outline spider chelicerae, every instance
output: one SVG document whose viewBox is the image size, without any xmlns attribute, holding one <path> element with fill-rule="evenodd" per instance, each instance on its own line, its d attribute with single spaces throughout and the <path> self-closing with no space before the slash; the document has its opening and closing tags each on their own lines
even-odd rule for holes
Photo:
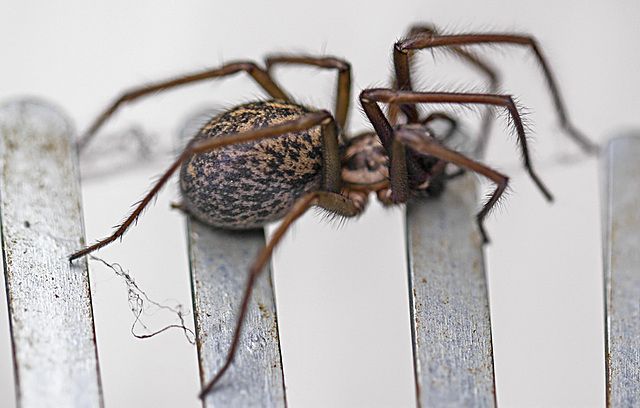
<svg viewBox="0 0 640 408">
<path fill-rule="evenodd" d="M 385 205 L 401 204 L 424 195 L 438 196 L 449 180 L 469 170 L 486 177 L 496 185 L 477 215 L 479 231 L 484 241 L 488 240 L 482 222 L 508 186 L 508 178 L 477 160 L 448 147 L 449 137 L 456 125 L 456 119 L 439 111 L 423 117 L 416 106 L 423 104 L 487 105 L 475 152 L 481 153 L 486 143 L 493 108 L 501 107 L 507 110 L 517 136 L 525 169 L 545 197 L 549 200 L 553 198 L 532 167 L 522 119 L 511 96 L 497 93 L 498 81 L 495 71 L 480 57 L 468 50 L 468 45 L 485 44 L 509 44 L 529 47 L 542 69 L 562 127 L 570 137 L 586 151 L 594 151 L 598 149 L 569 122 L 556 82 L 545 58 L 533 37 L 513 34 L 474 34 L 442 35 L 430 26 L 413 26 L 405 38 L 396 43 L 393 50 L 394 76 L 391 87 L 365 89 L 360 93 L 359 102 L 374 130 L 349 137 L 343 133 L 349 110 L 351 87 L 351 66 L 340 58 L 299 55 L 277 55 L 266 58 L 265 68 L 247 61 L 229 63 L 221 67 L 145 86 L 125 93 L 102 114 L 78 142 L 81 150 L 107 120 L 123 105 L 149 94 L 204 80 L 246 72 L 269 95 L 270 99 L 246 103 L 219 114 L 207 122 L 121 225 L 109 237 L 71 255 L 71 261 L 90 253 L 122 237 L 176 171 L 180 171 L 181 210 L 213 227 L 235 230 L 257 228 L 278 220 L 283 220 L 251 266 L 233 340 L 225 363 L 202 391 L 202 397 L 211 390 L 233 361 L 253 285 L 274 250 L 292 223 L 312 206 L 318 206 L 337 216 L 354 217 L 362 212 L 372 192 Z M 428 92 L 414 90 L 411 82 L 412 62 L 417 51 L 442 47 L 457 55 L 487 76 L 491 85 L 490 93 Z M 336 100 L 333 114 L 298 104 L 281 88 L 271 74 L 272 68 L 284 64 L 310 66 L 338 71 Z M 451 124 L 449 133 L 437 134 L 429 126 L 434 119 L 445 119 Z M 387 105 L 386 114 L 380 104 Z"/>
</svg>

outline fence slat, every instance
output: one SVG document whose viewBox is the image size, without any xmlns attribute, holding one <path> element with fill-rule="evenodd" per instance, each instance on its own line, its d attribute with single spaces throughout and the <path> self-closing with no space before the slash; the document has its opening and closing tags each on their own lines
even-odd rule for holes
<svg viewBox="0 0 640 408">
<path fill-rule="evenodd" d="M 189 245 L 201 379 L 205 385 L 223 365 L 236 325 L 238 309 L 246 286 L 249 267 L 257 253 L 265 244 L 264 232 L 260 230 L 241 232 L 231 232 L 212 229 L 194 220 L 188 220 Z M 285 407 L 284 383 L 276 318 L 275 305 L 270 270 L 265 270 L 255 284 L 242 336 L 234 362 L 215 388 L 206 398 L 204 406 L 255 407 Z"/>
<path fill-rule="evenodd" d="M 93 322 L 87 266 L 84 260 L 70 264 L 68 258 L 70 253 L 84 246 L 82 219 L 71 127 L 63 117 L 51 108 L 41 103 L 24 101 L 8 103 L 0 107 L 0 161 L 2 168 L 0 186 L 3 254 L 5 269 L 16 380 L 17 403 L 19 407 L 95 407 L 103 405 Z"/>
<path fill-rule="evenodd" d="M 477 230 L 475 218 L 478 206 L 473 177 L 469 175 L 450 183 L 441 197 L 431 200 L 415 200 L 407 206 L 408 257 L 415 372 L 419 406 L 424 408 L 441 407 L 492 407 L 496 405 L 493 367 L 492 346 L 488 298 L 480 236 Z"/>
<path fill-rule="evenodd" d="M 236 326 L 237 314 L 248 277 L 249 268 L 255 256 L 265 245 L 265 235 L 263 230 L 234 232 L 211 228 L 189 217 L 187 223 L 192 285 L 201 381 L 204 385 L 214 377 L 223 364 Z M 215 388 L 205 399 L 204 406 L 247 407 L 286 407 L 284 381 L 276 316 L 275 301 L 270 271 L 267 267 L 255 283 L 242 336 L 234 362 Z M 184 146 L 209 119 L 220 112 L 216 109 L 204 109 L 187 120 L 181 129 L 179 137 L 180 145 Z"/>
<path fill-rule="evenodd" d="M 608 145 L 603 155 L 603 191 L 604 195 L 603 212 L 604 275 L 605 279 L 606 331 L 606 371 L 607 383 L 606 394 L 608 407 L 625 407 L 640 406 L 640 250 L 640 138 L 640 132 L 634 135 L 624 136 L 613 139 Z"/>
</svg>

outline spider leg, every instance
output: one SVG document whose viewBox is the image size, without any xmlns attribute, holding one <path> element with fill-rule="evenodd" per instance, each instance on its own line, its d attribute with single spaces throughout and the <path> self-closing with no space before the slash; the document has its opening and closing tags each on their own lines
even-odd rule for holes
<svg viewBox="0 0 640 408">
<path fill-rule="evenodd" d="M 544 55 L 538 46 L 536 40 L 530 36 L 514 34 L 476 34 L 446 35 L 422 33 L 397 43 L 394 48 L 394 63 L 398 80 L 398 90 L 411 90 L 411 83 L 408 65 L 409 61 L 409 55 L 412 51 L 438 47 L 455 47 L 480 44 L 505 44 L 522 45 L 530 48 L 534 54 L 542 70 L 556 108 L 560 124 L 566 133 L 584 150 L 591 153 L 597 152 L 598 147 L 578 130 L 569 119 L 554 76 Z"/>
<path fill-rule="evenodd" d="M 390 156 L 389 170 L 392 193 L 392 199 L 396 202 L 406 202 L 410 196 L 410 191 L 408 183 L 408 172 L 412 172 L 415 166 L 405 153 L 404 144 L 394 137 L 395 131 L 376 102 L 404 104 L 430 103 L 467 104 L 481 104 L 505 107 L 509 112 L 516 129 L 523 159 L 523 165 L 536 185 L 546 198 L 551 202 L 552 196 L 532 168 L 528 146 L 523 125 L 515 104 L 510 96 L 506 95 L 461 93 L 425 92 L 415 92 L 386 89 L 365 89 L 360 95 L 360 100 L 364 110 Z"/>
<path fill-rule="evenodd" d="M 407 128 L 401 128 L 396 133 L 396 138 L 418 151 L 432 155 L 446 162 L 455 164 L 461 168 L 469 170 L 484 176 L 493 181 L 496 185 L 495 189 L 476 216 L 479 229 L 484 242 L 487 243 L 489 240 L 484 227 L 484 220 L 486 216 L 495 205 L 505 190 L 508 184 L 508 177 L 470 158 L 439 144 L 435 140 L 416 130 Z"/>
<path fill-rule="evenodd" d="M 465 48 L 453 46 L 454 47 L 446 47 L 482 73 L 488 79 L 489 83 L 488 93 L 497 93 L 500 86 L 500 79 L 496 69 L 483 59 Z M 482 116 L 480 130 L 478 136 L 476 148 L 474 154 L 475 157 L 482 157 L 486 148 L 493 121 L 493 106 L 487 106 Z M 420 25 L 416 25 L 411 28 L 409 32 L 410 37 L 424 33 L 437 35 L 438 33 L 435 27 Z"/>
<path fill-rule="evenodd" d="M 451 46 L 444 48 L 452 52 L 486 76 L 489 82 L 489 86 L 488 93 L 497 93 L 499 88 L 500 79 L 496 69 L 480 57 L 470 51 L 458 46 Z M 412 90 L 410 77 L 414 54 L 412 51 L 401 55 L 397 55 L 394 51 L 394 60 L 395 74 L 394 83 L 404 83 L 404 88 L 395 86 L 396 89 L 408 90 Z M 487 106 L 483 114 L 476 151 L 476 155 L 481 155 L 484 151 L 491 128 L 493 117 L 493 106 Z M 428 25 L 416 25 L 409 28 L 408 37 L 398 42 L 396 46 L 400 45 L 401 49 L 403 43 L 410 41 L 417 36 L 429 36 L 438 35 L 436 28 Z M 408 118 L 410 123 L 412 122 L 411 118 L 417 118 L 418 114 L 415 105 L 405 105 L 399 108 L 404 111 Z M 391 117 L 390 119 L 391 123 L 396 123 Z M 393 105 L 389 105 L 390 112 Z"/>
<path fill-rule="evenodd" d="M 119 238 L 135 223 L 145 208 L 159 192 L 182 163 L 194 155 L 214 150 L 224 146 L 301 131 L 318 125 L 322 126 L 323 142 L 323 163 L 323 189 L 333 192 L 340 192 L 340 157 L 338 147 L 337 132 L 335 122 L 328 111 L 315 111 L 307 114 L 295 120 L 268 127 L 254 129 L 244 132 L 226 135 L 222 138 L 206 140 L 190 144 L 179 157 L 160 178 L 142 200 L 138 202 L 133 211 L 117 229 L 108 237 L 71 255 L 71 261 L 105 246 Z"/>
<path fill-rule="evenodd" d="M 338 70 L 338 80 L 334 116 L 340 129 L 344 129 L 346 124 L 350 101 L 351 87 L 351 68 L 349 63 L 343 60 L 332 57 L 317 57 L 301 55 L 270 55 L 265 60 L 267 73 L 272 73 L 271 69 L 277 65 L 288 64 L 309 65 L 324 68 Z"/>
<path fill-rule="evenodd" d="M 468 50 L 461 47 L 453 46 L 449 46 L 448 49 L 469 63 L 488 78 L 492 92 L 498 89 L 500 80 L 496 69 L 480 57 Z M 408 38 L 400 41 L 395 46 L 402 48 L 402 44 L 406 42 L 410 42 L 412 38 L 421 35 L 434 36 L 438 36 L 439 34 L 435 27 L 426 25 L 416 25 L 409 28 Z M 409 64 L 405 64 L 402 70 L 407 76 L 408 79 L 410 74 L 407 70 Z M 403 54 L 408 57 L 410 62 L 412 55 L 410 54 Z M 396 66 L 396 61 L 394 56 L 394 66 Z M 397 61 L 402 65 L 402 59 Z M 396 73 L 398 73 L 398 68 L 396 68 Z"/>
<path fill-rule="evenodd" d="M 97 118 L 86 132 L 82 135 L 77 144 L 80 151 L 86 146 L 93 136 L 108 119 L 123 105 L 144 96 L 162 91 L 164 91 L 188 84 L 208 79 L 228 76 L 244 70 L 248 74 L 274 99 L 290 100 L 289 96 L 273 81 L 268 72 L 251 62 L 233 62 L 225 65 L 219 68 L 208 70 L 171 79 L 132 89 L 124 93 L 117 99 Z"/>
<path fill-rule="evenodd" d="M 342 216 L 351 217 L 361 212 L 362 208 L 350 199 L 337 193 L 322 191 L 315 191 L 302 196 L 291 208 L 266 245 L 256 257 L 249 271 L 249 277 L 240 307 L 238 320 L 231 345 L 228 351 L 226 361 L 214 377 L 203 388 L 199 396 L 203 398 L 209 393 L 231 365 L 237 349 L 251 294 L 254 284 L 272 255 L 275 248 L 292 224 L 313 205 L 317 205 Z"/>
</svg>

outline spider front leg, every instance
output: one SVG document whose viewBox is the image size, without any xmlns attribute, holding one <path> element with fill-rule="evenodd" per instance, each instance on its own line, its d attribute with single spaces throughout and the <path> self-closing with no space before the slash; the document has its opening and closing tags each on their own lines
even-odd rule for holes
<svg viewBox="0 0 640 408">
<path fill-rule="evenodd" d="M 445 47 L 465 62 L 469 64 L 487 78 L 489 84 L 488 93 L 497 93 L 499 88 L 500 79 L 496 69 L 480 57 L 468 50 L 457 46 Z M 393 81 L 394 85 L 394 89 L 413 91 L 410 78 L 414 63 L 415 51 L 411 50 L 402 56 L 394 56 L 395 75 Z M 482 118 L 476 151 L 476 155 L 481 155 L 483 151 L 490 132 L 493 116 L 493 106 L 487 106 L 482 116 Z M 408 123 L 415 123 L 419 121 L 418 111 L 414 105 L 403 105 L 399 107 L 394 105 L 388 105 L 389 121 L 393 124 L 398 123 L 397 118 L 400 109 L 406 115 Z M 398 47 L 403 48 L 402 44 L 418 36 L 429 36 L 438 35 L 436 28 L 428 25 L 415 25 L 409 29 L 407 37 L 396 44 L 396 48 Z"/>
<path fill-rule="evenodd" d="M 483 226 L 483 220 L 502 194 L 507 184 L 506 177 L 473 160 L 453 151 L 433 141 L 426 143 L 423 139 L 419 144 L 415 139 L 414 132 L 419 131 L 425 132 L 424 128 L 416 128 L 416 124 L 400 125 L 396 128 L 392 127 L 380 108 L 377 102 L 400 104 L 433 103 L 462 104 L 481 104 L 505 107 L 509 111 L 518 135 L 525 168 L 534 182 L 546 198 L 551 202 L 552 196 L 533 170 L 529 156 L 528 147 L 521 118 L 511 97 L 506 95 L 427 92 L 414 92 L 385 89 L 367 89 L 361 93 L 360 98 L 363 108 L 390 157 L 389 168 L 392 202 L 401 203 L 408 201 L 412 193 L 409 181 L 410 176 L 417 176 L 425 172 L 419 168 L 416 158 L 406 153 L 405 144 L 410 143 L 419 147 L 418 151 L 430 154 L 440 159 L 481 174 L 489 178 L 497 184 L 497 188 L 478 215 L 478 221 L 483 238 L 487 239 Z M 398 133 L 404 136 L 397 137 Z"/>
<path fill-rule="evenodd" d="M 506 44 L 521 45 L 531 48 L 542 70 L 553 99 L 561 127 L 582 149 L 590 153 L 596 153 L 599 147 L 591 141 L 578 130 L 568 118 L 567 112 L 554 76 L 544 55 L 533 37 L 524 35 L 508 34 L 473 34 L 451 35 L 441 35 L 434 32 L 423 31 L 397 43 L 394 48 L 394 63 L 398 86 L 400 90 L 412 90 L 410 74 L 410 54 L 417 50 L 439 47 L 451 47 L 459 50 L 461 46 L 483 44 Z"/>
</svg>

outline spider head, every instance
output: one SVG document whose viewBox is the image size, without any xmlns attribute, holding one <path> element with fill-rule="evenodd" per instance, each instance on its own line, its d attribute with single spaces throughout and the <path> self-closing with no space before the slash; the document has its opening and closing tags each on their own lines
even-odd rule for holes
<svg viewBox="0 0 640 408">
<path fill-rule="evenodd" d="M 377 135 L 373 132 L 365 132 L 354 137 L 348 140 L 348 144 L 342 162 L 342 168 L 341 173 L 343 185 L 348 189 L 353 190 L 367 192 L 375 191 L 388 186 L 389 173 L 388 168 L 388 156 Z"/>
</svg>

